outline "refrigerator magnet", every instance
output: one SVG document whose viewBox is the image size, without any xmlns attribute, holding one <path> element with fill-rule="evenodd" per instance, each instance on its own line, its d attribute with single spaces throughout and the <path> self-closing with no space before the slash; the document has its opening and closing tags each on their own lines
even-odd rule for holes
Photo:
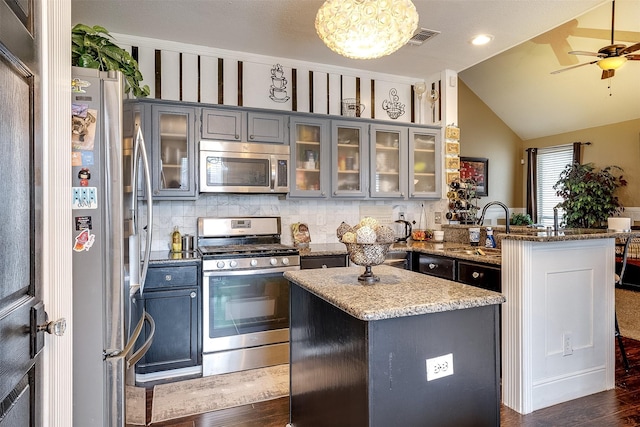
<svg viewBox="0 0 640 427">
<path fill-rule="evenodd" d="M 98 209 L 97 192 L 97 187 L 72 187 L 72 209 Z"/>
<path fill-rule="evenodd" d="M 92 246 L 95 240 L 95 234 L 92 234 L 89 229 L 85 229 L 80 232 L 80 234 L 75 237 L 75 241 L 74 245 L 73 250 L 77 252 L 88 251 Z"/>
</svg>

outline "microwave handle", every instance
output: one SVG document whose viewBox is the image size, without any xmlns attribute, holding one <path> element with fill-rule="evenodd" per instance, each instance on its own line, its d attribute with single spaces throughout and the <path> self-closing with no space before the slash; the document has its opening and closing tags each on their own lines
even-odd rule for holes
<svg viewBox="0 0 640 427">
<path fill-rule="evenodd" d="M 270 187 L 272 191 L 275 191 L 276 180 L 277 174 L 277 160 L 275 156 L 271 156 L 271 162 L 270 160 L 271 166 L 271 183 Z"/>
</svg>

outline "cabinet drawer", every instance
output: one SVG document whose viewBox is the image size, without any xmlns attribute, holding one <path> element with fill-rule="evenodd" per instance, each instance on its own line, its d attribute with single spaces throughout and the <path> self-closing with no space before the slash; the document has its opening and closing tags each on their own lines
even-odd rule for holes
<svg viewBox="0 0 640 427">
<path fill-rule="evenodd" d="M 421 273 L 430 275 L 450 280 L 455 280 L 455 260 L 450 258 L 441 257 L 433 255 L 422 254 L 418 254 L 417 265 L 417 271 Z"/>
<path fill-rule="evenodd" d="M 197 266 L 174 266 L 170 267 L 164 267 L 148 268 L 145 285 L 145 289 L 160 288 L 183 286 L 187 285 L 192 286 L 198 284 L 198 270 Z"/>
<path fill-rule="evenodd" d="M 335 267 L 347 267 L 347 260 L 346 255 L 333 255 L 331 256 L 319 256 L 301 257 L 300 264 L 300 269 L 330 268 Z"/>
<path fill-rule="evenodd" d="M 501 269 L 471 262 L 462 261 L 458 261 L 458 281 L 463 283 L 498 292 L 501 292 Z"/>
</svg>

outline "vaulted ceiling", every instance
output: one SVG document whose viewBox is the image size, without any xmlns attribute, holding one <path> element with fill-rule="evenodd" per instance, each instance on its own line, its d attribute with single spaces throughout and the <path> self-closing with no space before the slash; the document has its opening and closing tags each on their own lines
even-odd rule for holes
<svg viewBox="0 0 640 427">
<path fill-rule="evenodd" d="M 389 56 L 373 60 L 355 60 L 342 57 L 329 50 L 317 36 L 314 26 L 315 14 L 323 0 L 72 0 L 72 22 L 103 26 L 111 32 L 200 45 L 411 77 L 422 80 L 447 68 L 456 71 L 467 85 L 523 140 L 640 117 L 640 60 L 626 63 L 612 79 L 600 80 L 600 69 L 594 64 L 555 75 L 549 73 L 575 61 L 586 62 L 594 58 L 564 54 L 567 49 L 593 51 L 609 44 L 611 21 L 611 2 L 602 0 L 413 0 L 420 15 L 419 27 L 441 32 L 421 46 L 406 46 Z M 616 41 L 629 45 L 640 41 L 640 0 L 616 0 Z M 482 47 L 471 46 L 469 39 L 478 32 L 494 35 L 493 43 Z"/>
</svg>

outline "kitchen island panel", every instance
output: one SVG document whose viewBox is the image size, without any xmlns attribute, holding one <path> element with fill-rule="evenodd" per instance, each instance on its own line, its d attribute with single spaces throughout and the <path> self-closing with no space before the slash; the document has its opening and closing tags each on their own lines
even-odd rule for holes
<svg viewBox="0 0 640 427">
<path fill-rule="evenodd" d="M 366 426 L 386 427 L 392 425 L 415 426 L 433 425 L 444 426 L 499 426 L 499 384 L 498 305 L 488 305 L 464 309 L 368 321 L 358 319 L 330 303 L 297 285 L 291 284 L 291 421 L 296 427 L 313 426 L 349 427 Z M 453 375 L 427 381 L 426 359 L 453 354 Z"/>
</svg>

